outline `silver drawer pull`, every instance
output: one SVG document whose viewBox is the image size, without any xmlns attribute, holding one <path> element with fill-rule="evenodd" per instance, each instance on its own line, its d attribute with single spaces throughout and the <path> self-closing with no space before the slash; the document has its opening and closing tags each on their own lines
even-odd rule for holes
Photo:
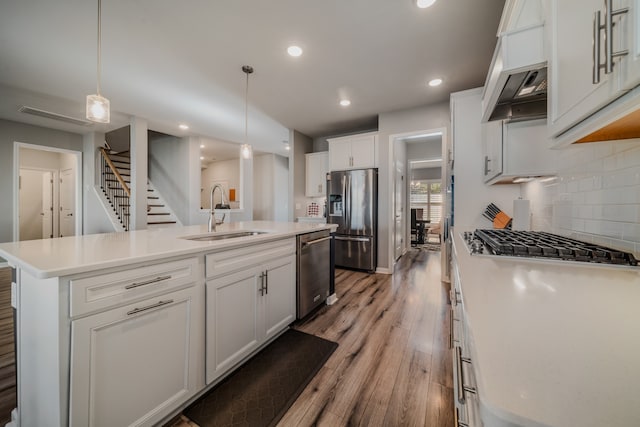
<svg viewBox="0 0 640 427">
<path fill-rule="evenodd" d="M 152 309 L 173 303 L 174 301 L 172 298 L 171 300 L 161 301 L 155 304 L 140 308 L 135 308 L 127 313 L 128 316 L 132 315 Z"/>
<path fill-rule="evenodd" d="M 165 276 L 159 276 L 153 279 L 141 282 L 135 282 L 125 286 L 125 289 L 131 289 L 155 283 L 173 278 L 170 274 Z"/>
<path fill-rule="evenodd" d="M 453 346 L 454 340 L 454 327 L 453 308 L 451 308 L 450 311 L 450 322 L 449 341 L 449 348 L 453 350 L 454 344 Z"/>
<path fill-rule="evenodd" d="M 465 400 L 463 384 L 462 361 L 461 351 L 461 347 L 455 347 L 455 366 L 457 377 L 456 387 L 457 387 L 458 402 L 464 405 Z"/>
</svg>

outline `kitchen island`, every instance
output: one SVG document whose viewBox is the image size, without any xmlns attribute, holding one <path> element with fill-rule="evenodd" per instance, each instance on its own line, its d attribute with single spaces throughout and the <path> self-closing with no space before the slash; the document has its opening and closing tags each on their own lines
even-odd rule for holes
<svg viewBox="0 0 640 427">
<path fill-rule="evenodd" d="M 209 234 L 205 225 L 81 236 L 0 244 L 0 253 L 16 270 L 16 285 L 12 290 L 12 299 L 16 308 L 18 399 L 17 424 L 22 426 L 151 425 L 162 422 L 217 383 L 226 375 L 282 333 L 295 319 L 295 239 L 297 235 L 333 227 L 325 224 L 282 223 L 257 221 L 226 224 Z"/>
<path fill-rule="evenodd" d="M 470 254 L 460 233 L 456 230 L 453 240 L 452 313 L 456 406 L 457 416 L 470 424 L 495 427 L 510 426 L 576 426 L 587 427 L 640 425 L 640 365 L 637 359 L 640 349 L 640 311 L 636 308 L 640 297 L 640 268 L 573 262 L 505 258 Z"/>
</svg>

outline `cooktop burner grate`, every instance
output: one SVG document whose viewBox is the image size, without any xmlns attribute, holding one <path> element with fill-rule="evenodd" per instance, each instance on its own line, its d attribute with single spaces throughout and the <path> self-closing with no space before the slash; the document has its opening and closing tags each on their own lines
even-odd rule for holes
<svg viewBox="0 0 640 427">
<path fill-rule="evenodd" d="M 480 229 L 475 231 L 474 237 L 481 240 L 488 248 L 492 254 L 497 255 L 528 257 L 537 257 L 588 262 L 637 266 L 638 262 L 632 254 L 625 252 L 545 232 L 503 230 L 499 229 Z"/>
</svg>

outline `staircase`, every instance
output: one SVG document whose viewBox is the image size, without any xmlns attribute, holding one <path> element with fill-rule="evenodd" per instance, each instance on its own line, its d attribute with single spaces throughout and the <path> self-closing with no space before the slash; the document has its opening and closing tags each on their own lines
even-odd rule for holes
<svg viewBox="0 0 640 427">
<path fill-rule="evenodd" d="M 101 188 L 119 223 L 126 232 L 130 229 L 130 184 L 131 168 L 130 155 L 128 151 L 115 153 L 101 147 Z M 177 219 L 167 206 L 161 196 L 149 181 L 147 181 L 147 227 L 174 225 L 178 223 Z"/>
</svg>

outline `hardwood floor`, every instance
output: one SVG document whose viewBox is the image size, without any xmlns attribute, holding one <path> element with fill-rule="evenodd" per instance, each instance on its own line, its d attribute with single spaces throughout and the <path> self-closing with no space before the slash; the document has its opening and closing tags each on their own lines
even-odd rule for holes
<svg viewBox="0 0 640 427">
<path fill-rule="evenodd" d="M 448 287 L 440 281 L 440 253 L 414 249 L 402 258 L 394 275 L 372 275 L 339 269 L 336 278 L 336 288 L 339 299 L 335 305 L 324 308 L 295 328 L 338 342 L 340 346 L 279 423 L 279 427 L 320 425 L 335 426 L 453 426 L 452 366 L 448 342 Z"/>
<path fill-rule="evenodd" d="M 14 335 L 13 314 L 11 306 L 11 268 L 0 268 L 0 426 L 10 421 L 10 414 L 12 409 L 16 407 L 15 357 L 14 346 Z"/>
</svg>

